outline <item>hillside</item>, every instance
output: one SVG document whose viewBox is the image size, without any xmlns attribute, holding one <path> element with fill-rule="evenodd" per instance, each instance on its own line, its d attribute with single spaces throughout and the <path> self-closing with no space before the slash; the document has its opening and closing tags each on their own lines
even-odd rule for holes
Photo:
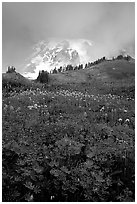
<svg viewBox="0 0 137 204">
<path fill-rule="evenodd" d="M 115 90 L 120 91 L 121 88 L 126 90 L 130 88 L 128 87 L 132 87 L 131 89 L 135 87 L 135 63 L 133 62 L 128 61 L 124 60 L 116 60 L 112 61 L 107 61 L 103 62 L 100 64 L 92 66 L 90 68 L 82 70 L 74 71 L 70 71 L 62 73 L 54 74 L 50 75 L 50 84 L 52 85 L 59 86 L 63 85 L 64 86 L 70 85 L 68 86 L 75 89 L 76 88 L 80 90 L 82 89 L 84 92 L 84 89 L 89 92 L 92 93 L 97 93 L 95 92 L 104 93 L 115 92 L 115 95 L 116 94 L 120 93 Z M 127 82 L 128 79 L 128 84 Z"/>
<path fill-rule="evenodd" d="M 9 83 L 19 86 L 22 85 L 31 85 L 31 81 L 28 79 L 24 77 L 19 73 L 15 72 L 11 73 L 4 73 L 2 74 L 2 78 L 3 84 L 6 83 L 4 84 Z"/>
<path fill-rule="evenodd" d="M 69 83 L 69 81 L 73 83 L 73 82 L 76 83 L 84 82 L 90 79 L 88 78 L 97 78 L 102 79 L 107 78 L 108 81 L 110 77 L 112 81 L 113 80 L 124 79 L 127 77 L 134 76 L 135 74 L 135 63 L 133 62 L 129 62 L 125 60 L 113 60 L 115 61 L 110 60 L 112 61 L 107 61 L 103 62 L 100 64 L 92 66 L 90 68 L 78 71 L 74 71 L 68 72 L 70 71 L 63 73 L 59 73 L 53 77 L 53 84 L 55 79 L 58 83 Z"/>
<path fill-rule="evenodd" d="M 26 79 L 17 73 L 11 75 L 7 74 L 3 74 L 3 80 L 9 83 L 12 87 L 3 87 L 2 121 L 3 175 L 3 202 L 105 202 L 135 202 L 135 99 L 134 95 L 135 91 L 135 63 L 121 60 L 115 60 L 113 61 L 106 61 L 87 69 L 54 74 L 49 75 L 50 80 L 48 85 L 42 84 Z"/>
</svg>

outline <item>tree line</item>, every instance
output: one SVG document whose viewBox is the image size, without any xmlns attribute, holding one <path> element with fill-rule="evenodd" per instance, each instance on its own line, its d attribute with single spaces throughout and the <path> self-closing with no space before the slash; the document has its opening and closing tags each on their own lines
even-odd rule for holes
<svg viewBox="0 0 137 204">
<path fill-rule="evenodd" d="M 87 69 L 91 67 L 92 66 L 102 63 L 102 62 L 107 60 L 105 56 L 101 58 L 96 60 L 97 61 L 91 62 L 89 62 L 84 65 L 82 64 L 75 66 L 74 66 L 70 64 L 69 64 L 66 66 L 61 66 L 58 68 L 55 67 L 51 72 L 50 70 L 50 74 L 55 74 L 64 72 L 69 71 L 74 71 L 83 69 Z M 43 71 L 39 71 L 39 76 L 38 74 L 37 81 L 38 81 L 42 83 L 48 83 L 49 81 L 49 72 L 42 70 Z M 118 55 L 118 56 L 114 58 L 113 56 L 112 60 L 119 60 L 123 59 L 128 61 L 132 58 L 129 55 L 125 56 L 121 55 Z"/>
</svg>

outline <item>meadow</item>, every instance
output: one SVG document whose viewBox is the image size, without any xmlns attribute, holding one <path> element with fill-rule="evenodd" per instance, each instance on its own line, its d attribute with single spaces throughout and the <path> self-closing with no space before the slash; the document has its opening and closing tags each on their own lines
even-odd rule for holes
<svg viewBox="0 0 137 204">
<path fill-rule="evenodd" d="M 2 142 L 3 150 L 3 198 L 3 202 L 28 202 L 30 201 L 39 202 L 135 202 L 135 103 L 134 64 L 129 62 L 121 61 L 106 62 L 88 69 L 50 75 L 50 80 L 49 84 L 42 85 L 35 82 L 31 83 L 21 82 L 19 88 L 17 81 L 10 83 L 11 79 L 3 78 L 2 118 L 3 138 Z"/>
</svg>

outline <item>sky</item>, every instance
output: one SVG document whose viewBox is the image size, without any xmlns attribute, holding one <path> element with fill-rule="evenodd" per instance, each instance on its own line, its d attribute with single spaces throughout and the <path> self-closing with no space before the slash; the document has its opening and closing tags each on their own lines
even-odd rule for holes
<svg viewBox="0 0 137 204">
<path fill-rule="evenodd" d="M 133 57 L 135 53 L 135 2 L 100 2 L 102 3 L 88 2 L 40 2 L 39 3 L 33 2 L 3 2 L 2 7 L 2 70 L 5 71 L 8 65 L 13 65 L 19 69 L 17 70 L 22 70 L 26 59 L 32 52 L 32 47 L 41 40 L 58 39 L 71 39 L 74 41 L 78 39 L 85 39 L 93 41 L 93 47 L 88 54 L 93 56 L 97 59 L 101 56 L 111 56 L 118 53 L 122 49 L 126 49 Z"/>
</svg>

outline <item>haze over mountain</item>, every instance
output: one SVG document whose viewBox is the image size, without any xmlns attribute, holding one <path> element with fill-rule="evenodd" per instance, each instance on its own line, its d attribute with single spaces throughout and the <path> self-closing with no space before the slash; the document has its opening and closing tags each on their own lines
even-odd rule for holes
<svg viewBox="0 0 137 204">
<path fill-rule="evenodd" d="M 3 45 L 2 49 L 3 53 L 3 71 L 5 71 L 8 65 L 12 65 L 16 67 L 19 72 L 23 73 L 40 69 L 46 65 L 41 63 L 43 63 L 43 58 L 37 56 L 40 54 L 48 54 L 46 48 L 39 48 L 39 45 L 45 46 L 45 43 L 48 43 L 48 46 L 52 44 L 55 48 L 55 50 L 50 48 L 48 52 L 52 53 L 48 59 L 44 58 L 44 64 L 45 62 L 48 70 L 53 60 L 55 65 L 59 65 L 59 59 L 61 56 L 62 63 L 68 63 L 72 62 L 70 52 L 77 54 L 72 64 L 83 63 L 87 60 L 93 61 L 103 56 L 110 57 L 117 55 L 124 51 L 133 57 L 134 57 L 135 51 L 134 47 L 135 41 L 135 3 L 122 3 L 118 2 L 112 3 L 96 3 L 90 2 L 86 3 L 68 2 L 65 3 L 61 2 L 55 2 L 31 3 L 23 2 L 19 3 L 13 2 L 4 2 L 2 5 L 3 12 L 2 25 L 2 39 Z M 65 39 L 69 44 L 60 52 L 58 51 L 57 60 L 54 55 L 58 47 L 58 43 L 64 42 Z M 66 54 L 62 53 L 66 50 Z M 37 52 L 35 51 L 37 46 Z M 42 49 L 39 52 L 38 49 Z M 26 65 L 30 64 L 30 67 Z M 35 67 L 31 64 L 35 65 Z"/>
<path fill-rule="evenodd" d="M 34 46 L 32 55 L 27 59 L 27 64 L 25 67 L 25 73 L 23 73 L 24 76 L 35 79 L 38 76 L 39 70 L 44 70 L 49 72 L 55 68 L 55 66 L 58 70 L 61 66 L 64 67 L 70 64 L 74 66 L 81 64 L 85 64 L 87 61 L 91 60 L 91 57 L 89 57 L 88 52 L 92 45 L 92 42 L 84 39 L 70 40 L 70 39 L 59 41 L 54 39 L 54 40 L 45 41 L 41 41 Z"/>
<path fill-rule="evenodd" d="M 34 45 L 32 54 L 27 58 L 26 63 L 23 75 L 29 78 L 36 79 L 40 70 L 44 70 L 49 72 L 53 70 L 56 66 L 57 69 L 61 67 L 65 67 L 70 64 L 74 66 L 76 66 L 80 64 L 86 64 L 87 62 L 97 60 L 94 56 L 94 46 L 90 40 L 82 39 L 78 39 L 74 40 L 70 39 L 60 40 L 51 39 L 48 41 L 41 41 Z M 117 54 L 127 55 L 128 54 L 127 50 L 123 49 L 124 50 L 119 50 Z M 112 56 L 116 55 L 116 53 L 112 53 Z M 111 58 L 111 55 L 107 56 Z M 103 56 L 98 56 L 101 57 Z"/>
</svg>

